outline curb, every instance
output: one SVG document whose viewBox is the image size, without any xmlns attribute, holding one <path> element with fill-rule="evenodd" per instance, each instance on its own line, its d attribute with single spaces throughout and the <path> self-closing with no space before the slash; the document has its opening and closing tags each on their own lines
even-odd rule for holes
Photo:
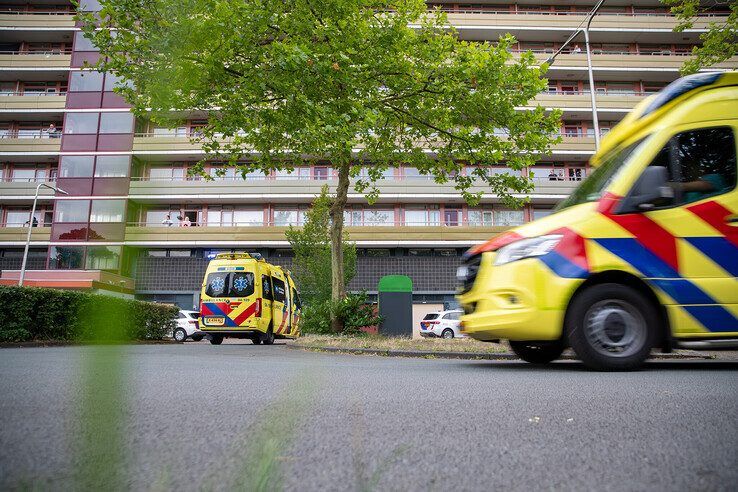
<svg viewBox="0 0 738 492">
<path fill-rule="evenodd" d="M 372 349 L 319 346 L 312 347 L 293 344 L 287 344 L 287 349 L 321 352 L 325 352 L 354 355 L 373 355 L 391 357 L 428 358 L 474 360 L 520 360 L 515 354 L 508 352 L 493 353 L 479 352 L 418 351 Z M 673 360 L 696 359 L 715 359 L 713 355 L 701 354 L 693 350 L 688 353 L 662 353 L 652 354 L 648 360 Z M 558 360 L 578 360 L 574 355 L 565 353 Z"/>
<path fill-rule="evenodd" d="M 49 340 L 47 341 L 6 342 L 0 344 L 0 349 L 15 348 L 33 348 L 54 347 L 77 346 L 110 345 L 149 345 L 172 344 L 176 344 L 180 343 L 173 340 L 152 340 L 130 341 L 119 343 L 107 343 L 85 342 Z"/>
</svg>

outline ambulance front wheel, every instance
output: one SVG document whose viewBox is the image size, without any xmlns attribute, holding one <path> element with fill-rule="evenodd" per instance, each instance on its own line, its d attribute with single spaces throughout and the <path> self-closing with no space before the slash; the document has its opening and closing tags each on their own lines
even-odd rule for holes
<svg viewBox="0 0 738 492">
<path fill-rule="evenodd" d="M 564 350 L 564 344 L 558 341 L 550 342 L 509 341 L 512 350 L 519 358 L 527 362 L 535 364 L 547 364 L 559 358 Z"/>
<path fill-rule="evenodd" d="M 631 370 L 639 368 L 649 355 L 660 323 L 657 311 L 647 298 L 631 287 L 613 283 L 589 286 L 573 299 L 566 318 L 568 340 L 573 350 L 587 367 L 597 370 Z"/>
<path fill-rule="evenodd" d="M 263 336 L 262 334 L 261 340 L 265 345 L 269 345 L 273 344 L 275 339 L 272 327 L 270 326 L 267 331 Z"/>
<path fill-rule="evenodd" d="M 210 338 L 210 343 L 214 345 L 220 345 L 223 341 L 223 336 L 221 335 L 211 335 Z"/>
</svg>

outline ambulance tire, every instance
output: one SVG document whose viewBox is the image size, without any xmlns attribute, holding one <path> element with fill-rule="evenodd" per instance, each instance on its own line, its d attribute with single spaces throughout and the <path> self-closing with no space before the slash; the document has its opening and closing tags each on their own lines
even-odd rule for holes
<svg viewBox="0 0 738 492">
<path fill-rule="evenodd" d="M 267 331 L 267 333 L 261 336 L 261 340 L 264 345 L 272 345 L 274 342 L 275 338 L 272 327 L 270 326 Z"/>
<path fill-rule="evenodd" d="M 203 336 L 201 335 L 194 335 L 191 337 L 193 341 L 198 342 L 202 340 L 203 338 Z"/>
<path fill-rule="evenodd" d="M 650 354 L 651 349 L 654 345 L 660 320 L 656 309 L 646 298 L 634 289 L 620 284 L 609 283 L 590 286 L 576 296 L 569 308 L 566 319 L 568 341 L 575 353 L 588 368 L 601 371 L 626 371 L 638 369 Z M 593 326 L 598 323 L 602 326 Z"/>
<path fill-rule="evenodd" d="M 223 338 L 224 339 L 222 335 L 211 335 L 210 338 L 210 343 L 214 345 L 219 345 L 223 342 Z"/>
<path fill-rule="evenodd" d="M 261 335 L 258 335 L 258 334 L 251 339 L 251 340 L 254 345 L 258 345 L 261 344 L 262 340 Z"/>
<path fill-rule="evenodd" d="M 522 360 L 534 364 L 547 364 L 559 358 L 564 350 L 564 344 L 558 341 L 552 342 L 508 341 L 514 353 Z"/>
</svg>

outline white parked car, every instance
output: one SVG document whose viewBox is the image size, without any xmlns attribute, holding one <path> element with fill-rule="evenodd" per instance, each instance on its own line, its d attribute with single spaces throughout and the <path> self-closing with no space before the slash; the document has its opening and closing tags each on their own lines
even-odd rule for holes
<svg viewBox="0 0 738 492">
<path fill-rule="evenodd" d="M 199 330 L 198 321 L 200 314 L 198 311 L 179 310 L 177 319 L 175 319 L 176 325 L 173 331 L 172 336 L 176 342 L 184 342 L 188 337 L 195 341 L 201 341 L 205 336 L 205 334 Z"/>
<path fill-rule="evenodd" d="M 424 337 L 439 337 L 449 339 L 457 337 L 466 337 L 460 331 L 460 318 L 463 313 L 461 310 L 450 310 L 428 313 L 420 323 L 420 335 Z"/>
</svg>

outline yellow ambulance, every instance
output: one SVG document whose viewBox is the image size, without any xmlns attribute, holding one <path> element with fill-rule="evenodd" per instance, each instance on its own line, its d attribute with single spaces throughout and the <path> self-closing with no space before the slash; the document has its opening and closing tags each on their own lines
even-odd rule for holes
<svg viewBox="0 0 738 492">
<path fill-rule="evenodd" d="M 654 347 L 666 352 L 675 347 L 702 348 L 738 345 L 738 204 L 736 146 L 738 127 L 738 72 L 723 73 L 703 73 L 679 79 L 641 103 L 603 139 L 601 147 L 591 161 L 595 171 L 551 215 L 509 231 L 469 250 L 457 274 L 460 285 L 458 298 L 466 313 L 461 319 L 463 333 L 476 339 L 489 341 L 507 339 L 518 356 L 532 363 L 546 363 L 558 358 L 567 346 L 589 367 L 600 370 L 627 370 L 639 367 Z"/>
<path fill-rule="evenodd" d="M 220 345 L 225 337 L 251 339 L 254 344 L 272 344 L 276 338 L 295 338 L 299 336 L 301 305 L 298 291 L 290 273 L 279 266 L 268 263 L 257 253 L 220 253 L 209 263 L 202 286 L 199 324 L 200 330 L 207 334 L 212 344 Z"/>
</svg>

